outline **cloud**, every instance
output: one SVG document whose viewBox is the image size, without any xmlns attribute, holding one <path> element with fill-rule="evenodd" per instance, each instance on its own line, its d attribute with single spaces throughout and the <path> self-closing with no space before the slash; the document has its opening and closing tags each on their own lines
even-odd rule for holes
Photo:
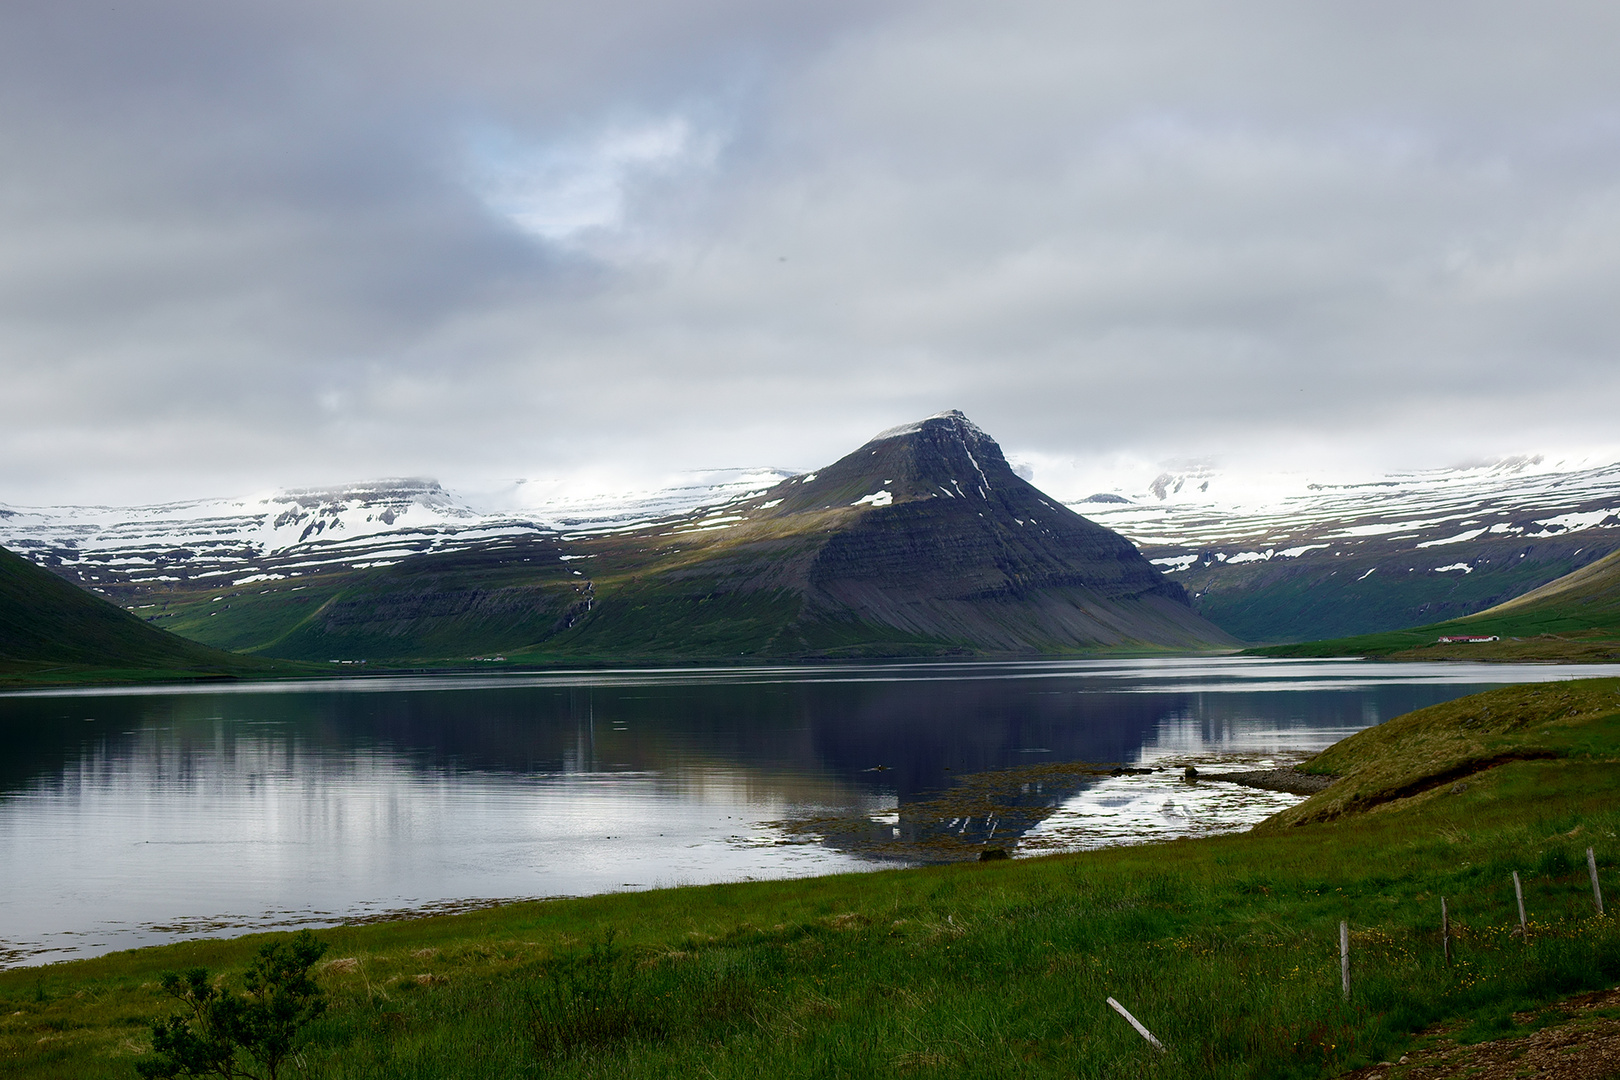
<svg viewBox="0 0 1620 1080">
<path fill-rule="evenodd" d="M 822 462 L 889 424 L 957 406 L 1032 462 L 1314 455 L 1326 461 L 1408 466 L 1610 440 L 1620 328 L 1620 78 L 1608 54 L 1620 17 L 1606 5 L 1191 3 L 742 3 L 548 5 L 339 2 L 223 6 L 176 0 L 113 9 L 67 0 L 0 15 L 0 379 L 0 502 L 181 495 L 412 472 L 476 485 L 494 477 Z"/>
<path fill-rule="evenodd" d="M 624 228 L 629 190 L 639 181 L 666 177 L 712 164 L 717 151 L 715 137 L 701 138 L 686 118 L 678 115 L 639 123 L 611 125 L 579 141 L 528 147 L 508 132 L 493 130 L 478 134 L 472 152 L 475 189 L 489 206 L 527 232 L 551 242 L 570 242 L 586 232 Z"/>
</svg>

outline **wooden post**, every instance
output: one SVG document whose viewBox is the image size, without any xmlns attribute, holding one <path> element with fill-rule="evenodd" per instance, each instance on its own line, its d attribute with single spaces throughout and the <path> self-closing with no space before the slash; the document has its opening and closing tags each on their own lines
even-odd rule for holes
<svg viewBox="0 0 1620 1080">
<path fill-rule="evenodd" d="M 1521 935 L 1527 939 L 1528 933 L 1526 915 L 1521 882 L 1518 872 L 1514 870 L 1512 876 L 1517 903 Z"/>
<path fill-rule="evenodd" d="M 1347 921 L 1341 920 L 1340 933 L 1341 957 L 1341 970 L 1342 990 L 1344 998 L 1348 1000 L 1350 996 L 1350 968 L 1349 935 Z"/>
<path fill-rule="evenodd" d="M 1161 1053 L 1167 1053 L 1166 1049 L 1160 1041 L 1123 1006 L 1111 996 L 1106 999 L 1108 1004 L 1132 1025 L 1135 1030 L 1151 1045 Z"/>
<path fill-rule="evenodd" d="M 1447 965 L 1451 965 L 1451 953 L 1449 933 L 1449 919 L 1446 901 L 1442 896 L 1441 901 L 1441 923 L 1444 959 Z"/>
<path fill-rule="evenodd" d="M 1596 910 L 1599 917 L 1605 913 L 1593 848 L 1589 847 L 1587 853 L 1587 859 Z"/>
</svg>

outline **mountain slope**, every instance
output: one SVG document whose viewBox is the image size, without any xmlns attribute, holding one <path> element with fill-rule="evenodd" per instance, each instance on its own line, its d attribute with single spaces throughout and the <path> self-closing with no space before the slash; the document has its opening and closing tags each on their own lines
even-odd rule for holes
<svg viewBox="0 0 1620 1080">
<path fill-rule="evenodd" d="M 1482 618 L 1511 616 L 1518 617 L 1536 616 L 1569 618 L 1585 626 L 1598 621 L 1620 626 L 1620 552 L 1615 552 L 1582 568 L 1481 613 Z"/>
<path fill-rule="evenodd" d="M 233 674 L 268 669 L 270 665 L 221 652 L 157 629 L 108 602 L 62 580 L 5 549 L 0 549 L 0 676 L 19 677 L 57 675 L 65 677 L 103 670 L 164 672 L 198 674 Z"/>
</svg>

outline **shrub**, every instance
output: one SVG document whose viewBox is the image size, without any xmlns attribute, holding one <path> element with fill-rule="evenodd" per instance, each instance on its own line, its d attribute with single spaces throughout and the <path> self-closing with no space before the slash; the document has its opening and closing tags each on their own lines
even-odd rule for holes
<svg viewBox="0 0 1620 1080">
<path fill-rule="evenodd" d="M 185 1005 L 187 1010 L 152 1023 L 153 1052 L 134 1062 L 138 1075 L 151 1079 L 181 1077 L 219 1077 L 225 1080 L 276 1080 L 279 1070 L 296 1048 L 301 1028 L 326 1010 L 323 990 L 309 977 L 309 970 L 327 949 L 308 929 L 290 937 L 264 944 L 244 977 L 245 993 L 235 994 L 210 982 L 206 968 L 194 968 L 182 973 L 166 972 L 159 978 L 162 988 Z"/>
</svg>

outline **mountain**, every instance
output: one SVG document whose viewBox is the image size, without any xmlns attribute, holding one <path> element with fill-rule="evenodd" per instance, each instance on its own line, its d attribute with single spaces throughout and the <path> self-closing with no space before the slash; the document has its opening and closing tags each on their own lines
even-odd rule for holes
<svg viewBox="0 0 1620 1080">
<path fill-rule="evenodd" d="M 1581 568 L 1620 548 L 1620 464 L 1551 462 L 1538 458 L 1511 458 L 1485 466 L 1395 474 L 1338 484 L 1298 480 L 1246 490 L 1217 473 L 1163 474 L 1136 490 L 1120 489 L 1074 505 L 1090 517 L 1132 539 L 1154 563 L 1189 590 L 1195 610 L 1233 635 L 1251 641 L 1281 642 L 1336 638 L 1431 624 L 1479 613 Z"/>
<path fill-rule="evenodd" d="M 149 626 L 144 621 L 40 568 L 9 551 L 0 548 L 0 679 L 48 681 L 90 676 L 98 672 L 138 673 L 240 674 L 274 666 L 222 652 Z"/>
<path fill-rule="evenodd" d="M 548 481 L 518 481 L 483 497 L 481 509 L 429 479 L 403 479 L 131 508 L 0 506 L 0 544 L 166 627 L 219 646 L 237 649 L 295 649 L 299 655 L 395 655 L 409 641 L 438 642 L 428 653 L 442 655 L 458 641 L 470 657 L 542 640 L 596 603 L 579 568 L 635 563 L 612 538 L 692 530 L 705 516 L 746 518 L 757 533 L 770 514 L 802 513 L 814 500 L 814 480 L 797 503 L 786 469 L 738 469 L 687 476 L 664 488 L 607 497 Z M 1481 612 L 1590 564 L 1620 547 L 1620 464 L 1519 457 L 1471 467 L 1333 480 L 1278 474 L 1247 477 L 1204 469 L 1148 474 L 1068 505 L 1070 509 L 1134 542 L 1160 570 L 1187 590 L 1194 611 L 1237 639 L 1272 642 L 1308 641 L 1428 625 Z M 940 476 L 966 484 L 975 467 L 964 457 Z M 305 620 L 329 601 L 335 605 L 316 634 Z M 795 585 L 814 612 L 828 597 Z M 368 612 L 385 608 L 399 617 L 374 624 Z M 1013 519 L 1040 520 L 1040 511 L 1024 508 Z M 722 633 L 712 648 L 735 653 L 730 644 Z M 792 534 L 791 519 L 771 527 Z M 604 629 L 596 647 L 611 649 Z"/>
<path fill-rule="evenodd" d="M 178 633 L 218 646 L 270 656 L 318 660 L 608 659 L 677 657 L 917 655 L 1225 646 L 1236 642 L 1191 612 L 1187 595 L 1118 535 L 1085 519 L 1016 476 L 996 443 L 957 412 L 888 431 L 824 470 L 788 477 L 762 469 L 721 479 L 707 489 L 713 501 L 648 518 L 652 500 L 588 520 L 480 514 L 428 481 L 401 481 L 119 512 L 17 511 L 0 521 L 0 535 L 23 536 L 37 560 Z"/>
<path fill-rule="evenodd" d="M 998 445 L 957 411 L 887 431 L 824 469 L 787 479 L 766 490 L 648 530 L 582 538 L 576 550 L 591 560 L 592 608 L 568 633 L 568 648 L 589 651 L 621 646 L 660 653 L 698 642 L 707 654 L 812 655 L 1033 651 L 1134 647 L 1198 648 L 1232 644 L 1232 639 L 1193 614 L 1185 592 L 1147 562 L 1127 540 L 1073 512 L 1014 474 Z"/>
</svg>

